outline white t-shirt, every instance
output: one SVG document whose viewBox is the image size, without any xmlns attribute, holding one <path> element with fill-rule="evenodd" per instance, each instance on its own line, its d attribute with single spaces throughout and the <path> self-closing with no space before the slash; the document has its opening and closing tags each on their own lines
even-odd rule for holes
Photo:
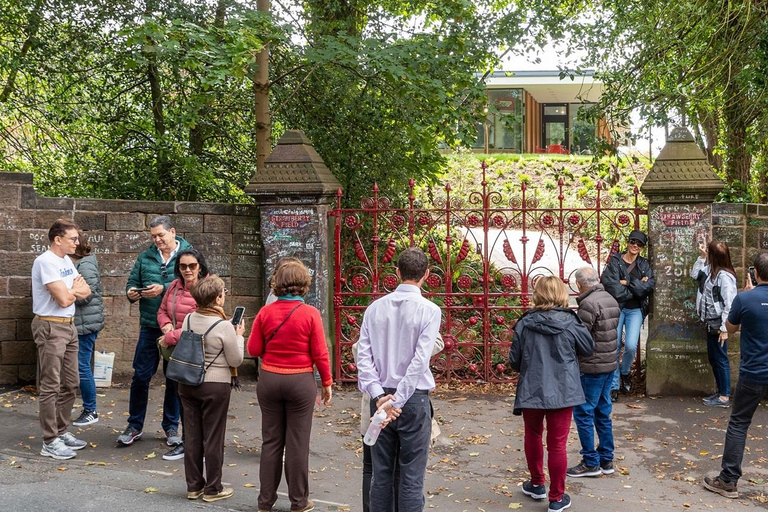
<svg viewBox="0 0 768 512">
<path fill-rule="evenodd" d="M 45 285 L 57 281 L 64 281 L 67 288 L 71 288 L 78 272 L 67 254 L 62 258 L 48 250 L 35 259 L 32 269 L 32 287 L 33 309 L 34 314 L 40 316 L 73 317 L 75 313 L 75 303 L 65 308 L 60 307 Z"/>
</svg>

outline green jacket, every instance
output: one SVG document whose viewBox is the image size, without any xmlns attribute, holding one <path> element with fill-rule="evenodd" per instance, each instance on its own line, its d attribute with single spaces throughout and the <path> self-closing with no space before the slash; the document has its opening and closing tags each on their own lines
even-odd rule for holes
<svg viewBox="0 0 768 512">
<path fill-rule="evenodd" d="M 163 272 L 161 256 L 156 246 L 153 244 L 138 256 L 127 282 L 126 295 L 129 288 L 140 288 L 155 284 L 163 284 L 164 292 L 175 278 L 174 269 L 176 256 L 172 257 L 165 267 L 165 275 Z M 143 298 L 139 299 L 140 319 L 140 326 L 159 328 L 157 320 L 157 312 L 162 302 L 163 294 L 151 299 Z M 180 245 L 177 253 L 192 247 L 189 243 L 180 236 L 175 236 Z"/>
</svg>

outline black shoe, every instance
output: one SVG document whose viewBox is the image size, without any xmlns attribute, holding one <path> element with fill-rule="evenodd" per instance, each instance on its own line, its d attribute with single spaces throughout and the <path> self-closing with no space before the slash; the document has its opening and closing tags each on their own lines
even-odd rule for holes
<svg viewBox="0 0 768 512">
<path fill-rule="evenodd" d="M 567 469 L 566 476 L 573 477 L 593 477 L 600 476 L 602 473 L 600 466 L 588 466 L 583 459 L 580 463 L 573 467 Z"/>
<path fill-rule="evenodd" d="M 550 501 L 549 504 L 548 512 L 558 512 L 570 508 L 571 504 L 571 497 L 567 494 L 563 494 L 561 500 L 557 501 Z"/>
<path fill-rule="evenodd" d="M 536 500 L 541 500 L 547 497 L 547 493 L 545 485 L 534 485 L 529 481 L 525 481 L 522 486 L 523 493 L 532 498 Z"/>
<path fill-rule="evenodd" d="M 631 392 L 631 383 L 630 376 L 628 375 L 621 375 L 620 378 L 621 383 L 620 386 L 621 392 L 625 394 L 630 394 Z"/>
<path fill-rule="evenodd" d="M 165 460 L 170 460 L 168 461 L 183 459 L 185 451 L 184 450 L 184 446 L 182 442 L 176 446 L 161 457 Z"/>
<path fill-rule="evenodd" d="M 721 495 L 727 498 L 736 499 L 738 498 L 737 483 L 722 481 L 719 476 L 714 478 L 706 477 L 704 479 L 703 485 L 706 489 Z"/>
<path fill-rule="evenodd" d="M 602 474 L 609 475 L 614 473 L 615 471 L 613 463 L 613 461 L 601 461 L 600 463 L 600 467 Z"/>
<path fill-rule="evenodd" d="M 719 392 L 715 392 L 715 393 L 703 398 L 703 402 L 706 402 L 711 400 L 720 396 Z"/>
<path fill-rule="evenodd" d="M 612 402 L 614 402 L 618 401 L 619 397 L 619 393 L 618 389 L 612 389 L 610 392 L 610 398 Z"/>
<path fill-rule="evenodd" d="M 72 425 L 79 427 L 87 426 L 98 422 L 99 418 L 98 414 L 94 411 L 83 410 L 81 414 L 77 419 L 72 422 Z"/>
</svg>

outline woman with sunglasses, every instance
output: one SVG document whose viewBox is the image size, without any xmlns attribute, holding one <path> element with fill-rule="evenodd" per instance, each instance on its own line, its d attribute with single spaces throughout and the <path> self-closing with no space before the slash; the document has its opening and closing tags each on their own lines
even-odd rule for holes
<svg viewBox="0 0 768 512">
<path fill-rule="evenodd" d="M 164 334 L 158 338 L 158 345 L 163 356 L 163 367 L 165 371 L 170 354 L 177 343 L 181 334 L 183 321 L 187 315 L 197 309 L 197 304 L 190 291 L 193 286 L 197 284 L 199 280 L 208 276 L 209 272 L 205 259 L 199 251 L 193 248 L 189 248 L 180 252 L 175 260 L 174 273 L 176 278 L 169 286 L 164 296 L 157 314 L 158 324 Z M 183 440 L 162 456 L 164 460 L 178 460 L 184 458 L 184 445 Z"/>
<path fill-rule="evenodd" d="M 612 384 L 611 399 L 615 402 L 618 398 L 620 383 L 622 393 L 631 393 L 630 371 L 637 351 L 641 327 L 649 308 L 649 298 L 655 287 L 655 278 L 648 260 L 639 255 L 647 243 L 647 236 L 641 231 L 635 230 L 630 233 L 625 252 L 614 254 L 603 271 L 601 281 L 604 287 L 617 301 L 621 309 L 618 327 L 618 347 L 617 351 L 619 362 Z M 624 348 L 622 356 L 622 345 Z"/>
</svg>

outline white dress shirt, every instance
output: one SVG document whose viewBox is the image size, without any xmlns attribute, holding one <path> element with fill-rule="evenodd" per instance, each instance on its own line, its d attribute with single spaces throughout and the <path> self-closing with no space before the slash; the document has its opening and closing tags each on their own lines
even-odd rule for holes
<svg viewBox="0 0 768 512">
<path fill-rule="evenodd" d="M 384 393 L 383 388 L 396 388 L 392 405 L 400 409 L 417 389 L 431 391 L 436 385 L 429 366 L 430 357 L 438 335 L 441 321 L 441 312 L 439 307 L 422 296 L 419 288 L 415 285 L 401 284 L 391 293 L 374 301 L 365 311 L 358 342 L 358 385 L 360 390 L 375 398 Z"/>
</svg>

